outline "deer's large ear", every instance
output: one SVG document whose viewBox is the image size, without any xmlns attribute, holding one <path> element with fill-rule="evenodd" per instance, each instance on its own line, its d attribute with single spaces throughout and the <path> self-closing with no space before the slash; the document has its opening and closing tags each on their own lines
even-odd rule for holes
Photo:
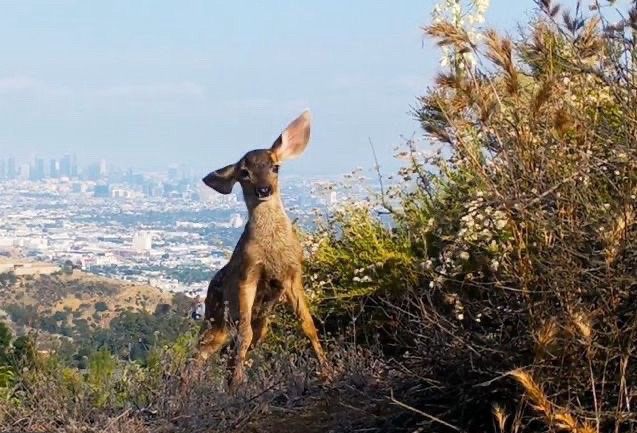
<svg viewBox="0 0 637 433">
<path fill-rule="evenodd" d="M 271 150 L 277 160 L 282 161 L 296 158 L 301 155 L 307 146 L 310 135 L 310 128 L 311 118 L 309 110 L 306 110 L 286 128 L 272 146 Z"/>
<path fill-rule="evenodd" d="M 208 186 L 218 192 L 224 194 L 230 194 L 236 181 L 236 164 L 232 164 L 212 172 L 203 178 L 203 182 Z"/>
</svg>

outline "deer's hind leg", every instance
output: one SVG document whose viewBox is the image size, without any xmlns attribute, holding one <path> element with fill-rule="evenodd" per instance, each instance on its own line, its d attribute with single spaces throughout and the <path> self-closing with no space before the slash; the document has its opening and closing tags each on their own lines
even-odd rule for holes
<svg viewBox="0 0 637 433">
<path fill-rule="evenodd" d="M 196 358 L 197 363 L 201 365 L 212 356 L 221 350 L 229 341 L 229 334 L 225 328 L 224 324 L 213 324 L 211 325 L 204 323 L 201 330 L 198 345 L 198 352 Z"/>
<path fill-rule="evenodd" d="M 252 319 L 252 328 L 253 332 L 252 347 L 254 348 L 265 339 L 269 331 L 270 319 L 271 313 L 275 306 L 283 297 L 284 291 L 284 287 L 282 283 L 276 280 L 271 280 L 259 287 L 258 290 L 259 290 L 266 294 L 259 300 L 260 305 L 257 309 L 256 304 L 256 299 Z"/>
<path fill-rule="evenodd" d="M 251 346 L 253 348 L 263 341 L 267 335 L 269 330 L 269 318 L 267 315 L 263 315 L 256 318 L 252 320 L 252 326 L 253 336 Z"/>
<path fill-rule="evenodd" d="M 229 340 L 224 318 L 224 312 L 222 306 L 222 302 L 211 303 L 207 297 L 206 302 L 206 308 L 205 319 L 202 324 L 199 333 L 199 338 L 197 344 L 197 352 L 193 358 L 187 363 L 186 367 L 182 372 L 180 382 L 180 389 L 185 390 L 188 385 L 202 372 L 202 368 L 207 360 L 213 355 L 223 348 Z"/>
<path fill-rule="evenodd" d="M 234 392 L 241 383 L 245 381 L 245 369 L 244 365 L 247 353 L 252 343 L 253 336 L 252 319 L 252 310 L 256 295 L 258 282 L 260 275 L 260 269 L 258 270 L 247 268 L 244 273 L 239 284 L 238 301 L 239 322 L 235 352 L 231 365 L 233 372 L 229 382 L 229 391 Z"/>
<path fill-rule="evenodd" d="M 209 292 L 206 301 L 206 308 L 204 320 L 200 329 L 198 345 L 198 352 L 196 358 L 197 363 L 201 365 L 210 357 L 220 351 L 229 342 L 229 333 L 226 324 L 226 312 L 222 294 L 220 290 L 215 288 L 209 288 Z"/>
</svg>

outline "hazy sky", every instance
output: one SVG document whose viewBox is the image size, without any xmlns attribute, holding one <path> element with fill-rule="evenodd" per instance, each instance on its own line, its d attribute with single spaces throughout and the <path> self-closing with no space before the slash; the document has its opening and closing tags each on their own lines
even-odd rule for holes
<svg viewBox="0 0 637 433">
<path fill-rule="evenodd" d="M 305 107 L 311 108 L 314 120 L 311 144 L 303 158 L 290 164 L 290 172 L 333 173 L 373 165 L 367 137 L 373 140 L 383 164 L 390 171 L 393 146 L 419 129 L 408 112 L 418 95 L 422 95 L 438 66 L 438 55 L 429 40 L 423 43 L 421 27 L 428 22 L 434 1 L 428 0 L 276 0 L 267 1 L 164 0 L 0 0 L 0 156 L 13 154 L 21 158 L 77 153 L 80 162 L 104 159 L 124 166 L 157 167 L 178 162 L 209 170 L 233 161 L 251 148 L 268 147 L 281 129 Z M 496 27 L 514 29 L 516 22 L 524 20 L 524 11 L 534 7 L 531 0 L 493 0 L 488 21 Z"/>
</svg>

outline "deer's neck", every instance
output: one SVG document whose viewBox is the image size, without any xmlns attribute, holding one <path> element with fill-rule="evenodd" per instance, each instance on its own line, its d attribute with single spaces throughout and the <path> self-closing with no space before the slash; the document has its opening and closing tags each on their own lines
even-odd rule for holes
<svg viewBox="0 0 637 433">
<path fill-rule="evenodd" d="M 258 237 L 267 238 L 283 231 L 287 231 L 292 226 L 285 211 L 280 195 L 276 195 L 269 200 L 257 203 L 253 206 L 248 206 L 249 216 L 248 227 L 252 234 Z"/>
</svg>

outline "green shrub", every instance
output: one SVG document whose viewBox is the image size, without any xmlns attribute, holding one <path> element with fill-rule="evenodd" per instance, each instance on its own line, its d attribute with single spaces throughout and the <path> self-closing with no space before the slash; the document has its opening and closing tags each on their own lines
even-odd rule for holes
<svg viewBox="0 0 637 433">
<path fill-rule="evenodd" d="M 107 349 L 101 349 L 90 356 L 88 364 L 88 369 L 87 382 L 93 388 L 95 403 L 97 407 L 102 407 L 108 403 L 112 397 L 112 388 L 117 364 L 116 360 Z"/>
<path fill-rule="evenodd" d="M 99 301 L 95 303 L 94 307 L 96 312 L 103 312 L 108 310 L 109 309 L 107 304 L 106 303 L 102 301 Z"/>
<path fill-rule="evenodd" d="M 10 287 L 17 283 L 17 278 L 15 274 L 16 273 L 11 272 L 6 272 L 4 273 L 0 273 L 0 287 Z"/>
</svg>

